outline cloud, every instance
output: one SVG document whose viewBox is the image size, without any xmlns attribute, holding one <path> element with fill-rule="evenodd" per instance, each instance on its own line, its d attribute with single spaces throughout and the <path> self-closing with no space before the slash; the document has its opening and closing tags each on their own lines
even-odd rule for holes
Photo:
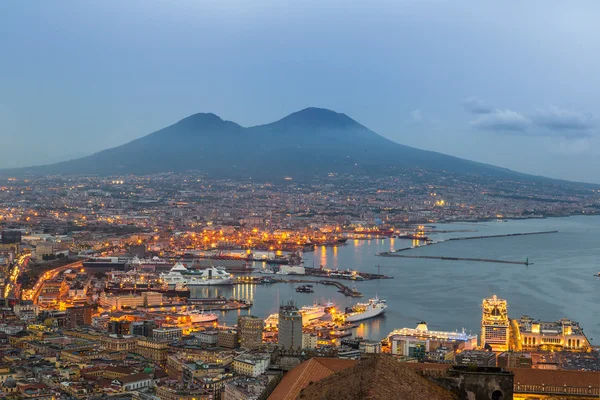
<svg viewBox="0 0 600 400">
<path fill-rule="evenodd" d="M 517 133 L 526 131 L 527 127 L 531 124 L 528 118 L 518 112 L 508 109 L 495 109 L 487 113 L 482 115 L 469 123 L 475 128 L 493 131 L 504 132 L 510 132 Z"/>
<path fill-rule="evenodd" d="M 490 113 L 494 111 L 494 109 L 479 98 L 475 96 L 473 96 L 463 100 L 462 104 L 466 111 L 475 114 L 486 114 Z"/>
<path fill-rule="evenodd" d="M 552 131 L 579 131 L 579 136 L 585 136 L 586 132 L 583 132 L 593 128 L 592 119 L 592 115 L 588 113 L 583 113 L 575 111 L 563 109 L 555 106 L 552 106 L 546 109 L 539 109 L 533 114 L 531 118 L 534 124 Z"/>
<path fill-rule="evenodd" d="M 424 116 L 421 110 L 419 109 L 415 109 L 417 110 L 413 110 L 410 114 L 413 122 L 422 122 L 424 118 Z"/>
<path fill-rule="evenodd" d="M 591 136 L 594 128 L 593 119 L 591 114 L 560 108 L 556 106 L 551 106 L 547 108 L 538 108 L 534 113 L 528 114 L 508 109 L 491 109 L 482 101 L 474 96 L 463 102 L 466 109 L 475 114 L 481 114 L 469 123 L 472 127 L 500 133 L 509 133 L 533 136 L 561 137 L 570 140 L 583 138 Z"/>
</svg>

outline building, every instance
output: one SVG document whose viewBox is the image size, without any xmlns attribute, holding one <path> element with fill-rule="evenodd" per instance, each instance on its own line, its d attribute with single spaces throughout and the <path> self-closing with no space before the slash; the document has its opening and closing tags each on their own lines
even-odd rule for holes
<svg viewBox="0 0 600 400">
<path fill-rule="evenodd" d="M 270 363 L 270 355 L 266 354 L 242 354 L 234 359 L 233 364 L 233 370 L 237 373 L 241 375 L 246 376 L 256 377 L 265 373 Z"/>
<path fill-rule="evenodd" d="M 305 349 L 314 349 L 317 347 L 318 343 L 318 337 L 316 334 L 308 333 L 303 333 L 302 336 L 302 348 Z"/>
<path fill-rule="evenodd" d="M 37 243 L 35 249 L 35 255 L 37 259 L 42 259 L 44 256 L 53 255 L 56 249 L 56 246 L 54 242 L 40 241 L 42 242 Z"/>
<path fill-rule="evenodd" d="M 135 348 L 135 352 L 153 361 L 163 367 L 166 363 L 168 351 L 168 342 L 158 342 L 152 339 L 148 338 L 138 338 L 136 342 Z"/>
<path fill-rule="evenodd" d="M 35 320 L 37 318 L 39 311 L 39 307 L 31 301 L 24 301 L 20 304 L 16 304 L 14 307 L 14 313 L 22 320 L 26 322 Z"/>
<path fill-rule="evenodd" d="M 150 320 L 142 321 L 131 322 L 130 327 L 130 334 L 136 336 L 153 337 L 154 321 Z"/>
<path fill-rule="evenodd" d="M 130 294 L 124 295 L 114 295 L 103 292 L 100 296 L 99 303 L 102 307 L 114 310 L 121 310 L 124 308 L 133 308 L 160 305 L 163 301 L 163 297 L 161 293 L 155 292 L 146 292 L 139 295 Z"/>
<path fill-rule="evenodd" d="M 532 358 L 530 353 L 514 352 L 504 352 L 498 355 L 497 360 L 498 367 L 505 368 L 532 368 Z"/>
<path fill-rule="evenodd" d="M 519 319 L 514 321 L 513 325 L 517 339 L 516 350 L 539 350 L 546 351 L 550 350 L 567 351 L 591 351 L 591 346 L 582 329 L 577 322 L 564 318 L 555 322 L 547 322 L 536 320 L 528 316 L 524 316 Z"/>
<path fill-rule="evenodd" d="M 145 388 L 150 387 L 152 383 L 152 379 L 147 373 L 142 372 L 131 375 L 125 376 L 126 377 L 115 378 L 112 382 L 113 385 L 120 387 L 122 391 L 126 391 L 139 390 Z"/>
<path fill-rule="evenodd" d="M 450 364 L 454 363 L 455 351 L 451 349 L 444 347 L 439 347 L 433 351 L 425 353 L 425 362 L 432 362 L 437 363 Z"/>
<path fill-rule="evenodd" d="M 92 321 L 92 307 L 87 305 L 85 306 L 70 307 L 66 309 L 66 322 L 65 327 L 70 328 L 75 328 L 79 326 L 87 326 L 91 325 Z"/>
<path fill-rule="evenodd" d="M 262 343 L 262 336 L 264 325 L 264 321 L 258 317 L 248 315 L 238 317 L 238 330 L 241 347 L 251 349 L 259 348 Z"/>
<path fill-rule="evenodd" d="M 239 347 L 239 340 L 238 331 L 231 329 L 227 330 L 220 330 L 218 333 L 217 340 L 218 346 L 226 348 L 234 349 Z"/>
<path fill-rule="evenodd" d="M 388 355 L 379 355 L 366 358 L 360 361 L 323 358 L 313 358 L 299 365 L 286 374 L 267 400 L 320 399 L 326 398 L 350 400 L 378 399 L 448 400 L 467 397 L 460 397 L 448 390 L 447 386 L 439 385 L 424 377 Z M 484 397 L 488 399 L 494 397 Z"/>
<path fill-rule="evenodd" d="M 481 347 L 487 347 L 494 351 L 500 352 L 509 350 L 510 330 L 510 323 L 507 312 L 507 304 L 506 300 L 499 299 L 494 294 L 492 298 L 484 299 L 482 303 L 481 340 Z"/>
<path fill-rule="evenodd" d="M 204 388 L 184 389 L 175 385 L 170 386 L 168 385 L 156 385 L 156 395 L 159 399 L 164 400 L 211 400 L 214 398 L 212 394 L 205 389 Z"/>
<path fill-rule="evenodd" d="M 5 245 L 10 244 L 20 244 L 21 242 L 22 236 L 22 232 L 19 230 L 3 230 L 2 233 L 1 244 Z"/>
<path fill-rule="evenodd" d="M 219 332 L 216 330 L 207 330 L 205 331 L 195 332 L 191 334 L 196 337 L 202 346 L 202 344 L 204 344 L 210 347 L 217 345 L 218 345 L 218 336 Z"/>
<path fill-rule="evenodd" d="M 183 333 L 182 329 L 177 327 L 169 327 L 165 328 L 161 328 L 153 329 L 152 334 L 153 339 L 159 341 L 171 341 L 180 339 L 182 337 Z"/>
<path fill-rule="evenodd" d="M 260 399 L 262 394 L 264 393 L 269 383 L 269 377 L 264 375 L 256 378 L 246 377 L 239 377 L 227 384 L 222 396 L 222 400 L 251 400 Z"/>
<path fill-rule="evenodd" d="M 489 351 L 473 350 L 469 350 L 456 354 L 455 359 L 455 364 L 460 365 L 470 366 L 485 367 L 496 367 L 496 353 Z"/>
<path fill-rule="evenodd" d="M 380 341 L 366 340 L 362 340 L 359 345 L 359 349 L 360 353 L 373 354 L 378 354 L 382 352 L 382 345 Z"/>
<path fill-rule="evenodd" d="M 286 350 L 295 349 L 300 349 L 302 346 L 302 316 L 299 311 L 294 302 L 291 300 L 286 304 L 281 305 L 279 311 L 278 334 L 278 342 L 279 346 Z"/>
</svg>

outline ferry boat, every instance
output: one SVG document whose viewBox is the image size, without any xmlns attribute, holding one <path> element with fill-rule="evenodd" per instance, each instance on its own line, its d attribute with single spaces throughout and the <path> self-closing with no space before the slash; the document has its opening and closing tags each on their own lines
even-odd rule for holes
<svg viewBox="0 0 600 400">
<path fill-rule="evenodd" d="M 160 278 L 169 285 L 175 285 L 179 283 L 184 284 L 189 287 L 200 286 L 227 285 L 234 285 L 234 280 L 231 274 L 227 273 L 224 269 L 216 267 L 210 267 L 200 271 L 190 271 L 181 263 L 178 261 L 168 273 L 161 273 Z"/>
<path fill-rule="evenodd" d="M 377 297 L 369 299 L 368 303 L 359 303 L 353 307 L 350 311 L 346 313 L 345 318 L 346 322 L 354 322 L 363 320 L 375 317 L 385 312 L 387 305 L 385 300 L 382 300 Z"/>
<path fill-rule="evenodd" d="M 189 319 L 190 323 L 201 323 L 212 322 L 218 320 L 218 315 L 213 313 L 205 313 L 200 310 L 194 309 L 189 311 L 181 312 L 177 315 L 185 320 Z"/>
<path fill-rule="evenodd" d="M 319 319 L 326 315 L 325 309 L 327 305 L 315 304 L 311 306 L 304 306 L 298 310 L 302 317 L 302 325 L 308 325 L 314 320 Z M 278 326 L 279 314 L 275 313 L 270 315 L 265 321 L 265 326 L 268 328 L 273 328 Z"/>
</svg>

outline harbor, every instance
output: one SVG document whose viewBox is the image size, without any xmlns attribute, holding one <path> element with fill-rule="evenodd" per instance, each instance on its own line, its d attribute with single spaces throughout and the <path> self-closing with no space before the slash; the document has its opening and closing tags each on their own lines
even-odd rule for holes
<svg viewBox="0 0 600 400">
<path fill-rule="evenodd" d="M 367 241 L 351 240 L 344 246 L 323 249 L 303 254 L 304 265 L 323 265 L 323 269 L 336 270 L 350 269 L 365 273 L 376 273 L 378 264 L 382 275 L 392 275 L 395 279 L 379 279 L 353 282 L 336 279 L 322 279 L 340 282 L 348 287 L 354 286 L 364 296 L 358 301 L 378 296 L 387 299 L 388 305 L 385 315 L 363 322 L 353 329 L 353 335 L 375 340 L 379 340 L 398 327 L 413 326 L 421 320 L 430 321 L 432 329 L 440 331 L 464 327 L 476 333 L 479 329 L 478 306 L 482 298 L 501 292 L 511 304 L 511 313 L 517 316 L 531 313 L 533 308 L 541 318 L 551 319 L 565 314 L 581 323 L 589 337 L 597 339 L 600 334 L 595 322 L 596 318 L 584 305 L 594 303 L 600 280 L 589 278 L 599 271 L 596 260 L 600 258 L 600 250 L 597 246 L 598 217 L 582 217 L 518 220 L 499 222 L 438 224 L 436 229 L 445 231 L 476 230 L 478 236 L 495 236 L 485 240 L 485 247 L 479 240 L 447 240 L 454 236 L 461 237 L 466 233 L 456 232 L 431 235 L 436 241 L 444 241 L 438 246 L 424 245 L 414 255 L 439 257 L 442 252 L 444 257 L 465 257 L 480 259 L 530 260 L 535 263 L 533 268 L 509 268 L 510 264 L 498 264 L 501 268 L 488 268 L 494 264 L 478 261 L 466 261 L 458 268 L 450 268 L 447 260 L 432 258 L 411 258 L 377 257 L 376 254 L 411 245 L 411 240 L 392 238 Z M 292 298 L 302 305 L 331 301 L 340 309 L 352 306 L 358 299 L 340 293 L 331 286 L 312 283 L 321 279 L 315 277 L 268 275 L 279 282 L 272 284 L 238 284 L 229 288 L 205 288 L 192 290 L 192 296 L 217 292 L 223 296 L 250 299 L 253 303 L 251 310 L 245 311 L 263 318 L 277 311 L 278 303 Z M 226 313 L 221 319 L 228 324 L 235 324 L 238 313 Z M 313 284 L 314 293 L 297 293 L 296 286 Z M 512 235 L 516 233 L 549 232 L 552 228 L 560 232 L 550 234 Z M 575 299 L 571 304 L 562 301 L 562 292 Z M 448 309 L 447 303 L 464 304 L 468 299 L 469 305 Z M 460 290 L 467 282 L 469 291 Z M 509 236 L 510 241 L 501 239 Z"/>
</svg>

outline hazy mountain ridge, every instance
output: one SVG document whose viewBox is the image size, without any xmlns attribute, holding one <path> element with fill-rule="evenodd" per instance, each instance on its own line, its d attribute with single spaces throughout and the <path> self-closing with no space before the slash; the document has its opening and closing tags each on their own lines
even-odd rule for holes
<svg viewBox="0 0 600 400">
<path fill-rule="evenodd" d="M 172 125 L 120 146 L 104 150 L 89 156 L 44 166 L 15 169 L 9 172 L 84 174 L 142 174 L 196 170 L 203 172 L 214 178 L 232 178 L 276 180 L 289 176 L 299 179 L 309 179 L 317 174 L 324 174 L 332 172 L 371 175 L 387 174 L 402 168 L 420 168 L 464 175 L 485 175 L 506 179 L 539 178 L 506 169 L 462 159 L 440 153 L 418 149 L 396 143 L 377 134 L 344 114 L 321 108 L 308 108 L 289 115 L 272 123 L 245 128 L 233 122 L 224 120 L 212 113 L 200 113 L 189 116 Z"/>
</svg>

